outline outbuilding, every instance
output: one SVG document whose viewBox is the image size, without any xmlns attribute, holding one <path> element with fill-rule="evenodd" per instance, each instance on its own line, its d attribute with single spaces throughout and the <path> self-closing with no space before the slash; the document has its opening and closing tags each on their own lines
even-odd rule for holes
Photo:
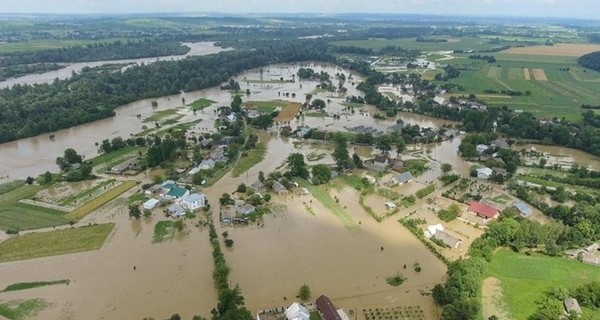
<svg viewBox="0 0 600 320">
<path fill-rule="evenodd" d="M 154 209 L 156 205 L 160 202 L 159 200 L 152 198 L 143 203 L 143 208 L 149 210 L 150 210 Z"/>
</svg>

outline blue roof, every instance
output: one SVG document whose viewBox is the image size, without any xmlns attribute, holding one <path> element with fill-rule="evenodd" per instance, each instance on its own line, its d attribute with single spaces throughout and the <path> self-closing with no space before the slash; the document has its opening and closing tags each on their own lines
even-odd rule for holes
<svg viewBox="0 0 600 320">
<path fill-rule="evenodd" d="M 515 201 L 514 203 L 513 201 L 513 207 L 515 207 L 522 215 L 526 217 L 532 214 L 533 212 L 534 211 L 530 208 L 524 203 L 519 201 Z"/>
<path fill-rule="evenodd" d="M 188 193 L 188 190 L 184 188 L 178 187 L 174 187 L 169 191 L 168 195 L 181 198 L 180 197 L 184 196 L 187 191 Z"/>
</svg>

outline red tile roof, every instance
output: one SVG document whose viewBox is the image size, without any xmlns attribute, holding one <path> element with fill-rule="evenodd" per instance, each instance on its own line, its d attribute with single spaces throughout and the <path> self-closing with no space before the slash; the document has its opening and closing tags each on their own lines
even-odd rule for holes
<svg viewBox="0 0 600 320">
<path fill-rule="evenodd" d="M 499 210 L 490 206 L 481 203 L 475 202 L 474 202 L 468 207 L 468 211 L 472 212 L 476 214 L 485 218 L 492 219 L 496 217 L 499 213 Z"/>
<path fill-rule="evenodd" d="M 320 297 L 316 299 L 316 302 L 317 308 L 321 315 L 324 320 L 342 320 L 337 311 L 335 307 L 332 303 L 329 298 L 324 295 L 321 295 Z"/>
</svg>

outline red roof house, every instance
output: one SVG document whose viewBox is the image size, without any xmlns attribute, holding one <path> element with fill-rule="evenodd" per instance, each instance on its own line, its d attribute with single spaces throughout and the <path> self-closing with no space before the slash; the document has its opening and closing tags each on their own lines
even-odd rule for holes
<svg viewBox="0 0 600 320">
<path fill-rule="evenodd" d="M 472 202 L 468 208 L 468 212 L 478 216 L 487 220 L 488 219 L 494 219 L 498 217 L 500 213 L 499 210 L 493 207 L 477 202 Z"/>
<path fill-rule="evenodd" d="M 320 297 L 316 299 L 316 303 L 317 309 L 323 320 L 342 320 L 337 311 L 335 307 L 327 296 L 323 295 L 320 296 Z"/>
</svg>

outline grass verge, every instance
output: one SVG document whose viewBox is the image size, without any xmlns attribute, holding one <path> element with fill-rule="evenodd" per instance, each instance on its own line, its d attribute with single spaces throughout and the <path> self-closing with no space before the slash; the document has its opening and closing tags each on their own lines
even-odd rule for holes
<svg viewBox="0 0 600 320">
<path fill-rule="evenodd" d="M 62 279 L 64 280 L 46 281 L 31 282 L 17 283 L 9 285 L 3 290 L 1 292 L 17 291 L 30 289 L 42 287 L 46 286 L 59 285 L 63 284 L 68 285 L 71 281 L 67 279 Z"/>
<path fill-rule="evenodd" d="M 193 110 L 198 111 L 208 107 L 213 104 L 217 102 L 215 101 L 203 98 L 199 98 L 201 99 L 196 100 L 190 104 L 187 105 L 193 109 Z"/>
<path fill-rule="evenodd" d="M 0 263 L 5 262 L 29 259 L 73 253 L 94 250 L 101 248 L 114 227 L 113 223 L 97 225 L 38 233 L 33 233 L 11 238 L 1 243 L 0 244 Z"/>
</svg>

